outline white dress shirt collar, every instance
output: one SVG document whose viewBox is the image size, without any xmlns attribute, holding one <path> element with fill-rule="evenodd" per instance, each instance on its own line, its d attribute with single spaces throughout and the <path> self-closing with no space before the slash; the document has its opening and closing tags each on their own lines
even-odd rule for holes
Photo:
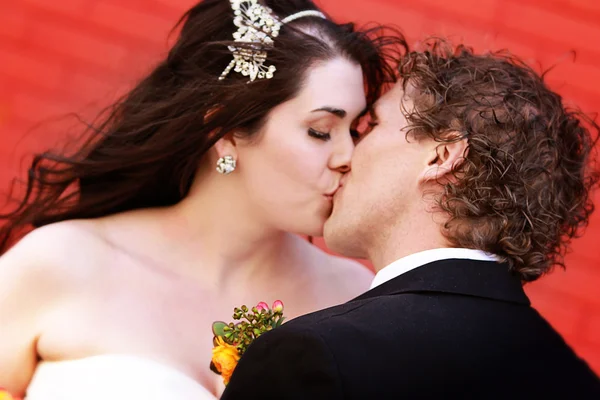
<svg viewBox="0 0 600 400">
<path fill-rule="evenodd" d="M 374 278 L 370 288 L 372 289 L 411 270 L 432 262 L 447 259 L 464 259 L 486 261 L 498 261 L 498 257 L 480 250 L 461 248 L 437 248 L 416 253 L 406 256 L 390 264 L 379 271 Z"/>
</svg>

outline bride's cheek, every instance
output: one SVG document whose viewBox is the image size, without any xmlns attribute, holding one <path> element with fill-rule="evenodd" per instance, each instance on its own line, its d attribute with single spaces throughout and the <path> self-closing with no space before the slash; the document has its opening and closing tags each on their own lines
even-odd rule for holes
<svg viewBox="0 0 600 400">
<path fill-rule="evenodd" d="M 307 195 L 313 196 L 317 195 L 322 196 L 328 185 L 327 182 L 327 176 L 329 172 L 327 165 L 327 159 L 322 152 L 311 152 L 301 157 L 297 157 L 295 160 L 295 169 L 294 173 L 298 182 L 305 190 Z"/>
<path fill-rule="evenodd" d="M 315 148 L 314 144 L 309 141 L 303 140 L 290 141 L 283 146 L 278 153 L 279 158 L 277 163 L 281 169 L 285 171 L 291 182 L 295 182 L 295 184 L 305 187 L 315 186 L 315 180 L 319 178 L 320 173 L 323 169 L 323 158 Z"/>
</svg>

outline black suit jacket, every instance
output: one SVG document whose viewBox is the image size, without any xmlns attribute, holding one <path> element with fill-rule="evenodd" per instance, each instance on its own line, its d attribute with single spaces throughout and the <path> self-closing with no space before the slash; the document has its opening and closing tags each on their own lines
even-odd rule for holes
<svg viewBox="0 0 600 400">
<path fill-rule="evenodd" d="M 240 361 L 222 399 L 547 399 L 600 399 L 600 381 L 583 360 L 578 358 L 557 332 L 532 308 L 518 278 L 508 273 L 508 265 L 493 262 L 452 259 L 434 262 L 408 272 L 375 288 L 345 304 L 297 318 L 258 338 L 249 348 Z"/>
</svg>

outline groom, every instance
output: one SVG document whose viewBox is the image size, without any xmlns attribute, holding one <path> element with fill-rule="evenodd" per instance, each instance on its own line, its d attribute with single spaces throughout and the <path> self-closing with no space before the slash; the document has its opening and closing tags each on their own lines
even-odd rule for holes
<svg viewBox="0 0 600 400">
<path fill-rule="evenodd" d="M 437 41 L 428 52 L 407 54 L 401 62 L 399 83 L 377 102 L 372 117 L 372 131 L 356 146 L 351 171 L 345 175 L 334 199 L 334 210 L 324 230 L 327 246 L 350 257 L 368 257 L 378 272 L 369 292 L 345 304 L 298 318 L 256 339 L 242 358 L 222 399 L 541 399 L 545 398 L 600 399 L 600 380 L 529 303 L 521 284 L 536 280 L 561 261 L 568 242 L 587 221 L 591 208 L 592 171 L 588 169 L 592 138 L 582 121 L 586 117 L 564 109 L 559 96 L 548 89 L 539 76 L 512 57 L 476 55 L 464 48 L 452 49 Z"/>
</svg>

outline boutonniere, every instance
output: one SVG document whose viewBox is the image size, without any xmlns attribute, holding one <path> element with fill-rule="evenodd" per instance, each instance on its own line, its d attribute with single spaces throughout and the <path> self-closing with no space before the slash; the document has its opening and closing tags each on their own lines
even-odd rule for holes
<svg viewBox="0 0 600 400">
<path fill-rule="evenodd" d="M 234 370 L 239 360 L 250 344 L 258 337 L 262 334 L 280 326 L 284 320 L 283 312 L 284 306 L 280 300 L 274 302 L 271 308 L 265 303 L 261 302 L 250 310 L 245 305 L 240 308 L 234 308 L 233 318 L 234 322 L 227 323 L 222 321 L 217 321 L 213 323 L 212 328 L 214 336 L 213 341 L 212 359 L 210 365 L 210 369 L 214 372 L 222 376 L 224 384 L 227 385 Z"/>
</svg>

